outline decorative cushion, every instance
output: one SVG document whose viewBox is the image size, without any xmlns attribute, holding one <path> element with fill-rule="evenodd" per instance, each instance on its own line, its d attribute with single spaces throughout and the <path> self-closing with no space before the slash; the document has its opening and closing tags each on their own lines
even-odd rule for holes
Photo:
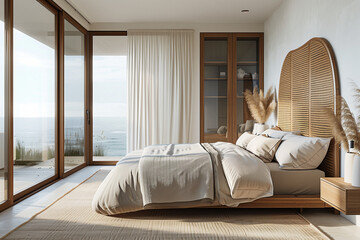
<svg viewBox="0 0 360 240">
<path fill-rule="evenodd" d="M 283 130 L 278 126 L 274 126 L 270 129 L 281 131 Z"/>
<path fill-rule="evenodd" d="M 249 142 L 246 148 L 246 149 L 254 154 L 262 160 L 262 161 L 267 162 L 271 162 L 274 158 L 274 156 L 278 147 L 281 142 L 281 139 L 271 138 L 266 137 L 262 136 L 256 136 Z"/>
<path fill-rule="evenodd" d="M 244 132 L 238 139 L 236 142 L 236 146 L 237 145 L 243 148 L 246 148 L 249 143 L 252 139 L 256 137 L 256 135 L 251 134 L 247 132 Z"/>
<path fill-rule="evenodd" d="M 278 149 L 276 153 L 276 159 L 279 163 L 281 169 L 316 169 L 321 163 L 325 157 L 327 153 L 330 144 L 331 138 L 322 138 L 310 137 L 291 135 L 285 135 L 281 144 Z"/>
<path fill-rule="evenodd" d="M 283 131 L 271 129 L 268 129 L 266 130 L 261 134 L 267 136 L 271 138 L 274 138 L 281 139 L 286 136 L 289 135 L 300 135 L 300 132 L 298 131 L 289 132 L 287 131 Z"/>
</svg>

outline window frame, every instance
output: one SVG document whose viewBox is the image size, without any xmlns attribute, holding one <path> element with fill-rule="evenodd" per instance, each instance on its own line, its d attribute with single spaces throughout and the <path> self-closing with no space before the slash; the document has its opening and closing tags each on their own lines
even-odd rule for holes
<svg viewBox="0 0 360 240">
<path fill-rule="evenodd" d="M 59 108 L 58 110 L 59 103 L 58 94 L 59 70 L 58 65 L 59 67 L 59 11 L 45 0 L 38 0 L 36 1 L 49 11 L 54 14 L 55 18 L 55 172 L 54 176 L 50 177 L 32 186 L 17 193 L 14 193 L 14 188 L 13 161 L 10 160 L 13 159 L 13 151 L 11 150 L 13 147 L 8 149 L 9 153 L 8 155 L 9 165 L 11 169 L 12 178 L 9 178 L 9 182 L 12 182 L 12 187 L 10 188 L 13 193 L 13 202 L 20 200 L 43 187 L 53 182 L 58 179 L 59 173 L 59 153 L 58 149 L 59 125 Z M 13 105 L 13 95 L 10 103 L 11 103 L 12 110 L 11 111 L 11 126 L 12 124 L 11 133 L 11 142 L 9 138 L 9 148 L 13 143 Z M 10 62 L 12 71 L 11 79 L 10 79 L 12 87 L 12 96 L 14 91 L 13 84 L 13 76 L 14 72 L 13 65 L 13 57 L 11 55 L 12 61 Z M 14 26 L 14 12 L 13 1 L 15 0 L 10 0 L 12 5 L 12 24 L 11 28 L 13 32 L 13 30 Z M 13 45 L 13 33 L 12 34 L 12 38 L 11 40 Z M 13 47 L 12 45 L 12 54 L 13 56 Z"/>
<path fill-rule="evenodd" d="M 89 93 L 88 70 L 89 61 L 88 56 L 88 44 L 89 35 L 88 31 L 66 12 L 62 12 L 60 15 L 61 19 L 60 44 L 60 50 L 59 54 L 60 58 L 59 71 L 60 69 L 59 80 L 60 84 L 59 88 L 59 92 L 60 100 L 59 98 L 60 121 L 59 143 L 58 145 L 60 157 L 59 167 L 60 169 L 60 178 L 64 178 L 81 169 L 89 165 L 89 125 L 86 116 L 85 112 L 89 109 L 88 102 L 89 104 L 88 97 Z M 65 81 L 64 75 L 65 71 L 65 64 L 64 60 L 65 54 L 65 34 L 64 30 L 65 24 L 65 20 L 71 24 L 82 33 L 84 34 L 84 50 L 84 91 L 84 132 L 85 143 L 84 150 L 84 156 L 85 162 L 65 172 L 65 166 L 64 145 L 65 135 L 64 137 L 65 129 L 65 107 L 65 96 L 64 98 L 65 91 L 64 87 Z"/>
<path fill-rule="evenodd" d="M 117 161 L 94 161 L 93 158 L 93 104 L 93 52 L 93 40 L 94 36 L 127 36 L 127 31 L 89 31 L 89 85 L 89 103 L 90 119 L 90 123 L 91 121 L 89 132 L 90 136 L 89 137 L 89 141 L 88 156 L 90 156 L 89 166 L 90 165 L 116 165 Z"/>
</svg>

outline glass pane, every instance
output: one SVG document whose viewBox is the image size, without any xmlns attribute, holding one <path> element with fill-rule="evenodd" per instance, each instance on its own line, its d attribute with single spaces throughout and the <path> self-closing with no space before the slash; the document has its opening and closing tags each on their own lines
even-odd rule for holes
<svg viewBox="0 0 360 240">
<path fill-rule="evenodd" d="M 72 24 L 65 20 L 64 45 L 64 50 L 65 54 L 64 59 L 64 100 L 65 104 L 64 106 L 65 130 L 64 134 L 65 138 L 64 146 L 65 166 L 65 172 L 85 162 L 84 153 L 84 107 L 85 78 L 84 39 L 84 34 L 77 29 Z"/>
<path fill-rule="evenodd" d="M 127 40 L 127 36 L 94 36 L 93 41 L 93 161 L 117 161 L 126 154 L 127 150 L 126 144 L 127 128 Z"/>
<path fill-rule="evenodd" d="M 228 46 L 228 41 L 226 40 L 205 40 L 204 45 L 204 118 L 204 137 L 205 142 L 227 141 L 227 99 L 228 75 L 227 70 L 228 64 L 227 60 Z"/>
<path fill-rule="evenodd" d="M 15 145 L 14 164 L 14 192 L 17 193 L 30 187 L 54 175 L 55 173 L 55 110 L 56 84 L 55 15 L 48 10 L 35 0 L 14 0 L 14 84 L 14 141 Z"/>
<path fill-rule="evenodd" d="M 248 89 L 252 91 L 255 87 L 259 88 L 259 78 L 258 39 L 238 39 L 236 43 L 237 59 L 237 117 L 238 135 L 242 134 L 246 130 L 245 125 L 246 121 L 252 119 L 250 114 L 243 94 L 246 89 Z"/>
<path fill-rule="evenodd" d="M 0 203 L 7 199 L 7 180 L 5 177 L 7 170 L 6 168 L 7 164 L 5 164 L 6 158 L 5 151 L 5 120 L 5 95 L 6 97 L 5 90 L 5 83 L 4 78 L 5 74 L 4 69 L 5 71 L 4 61 L 5 55 L 4 50 L 5 52 L 4 41 L 5 37 L 4 32 L 4 0 L 0 0 Z"/>
</svg>

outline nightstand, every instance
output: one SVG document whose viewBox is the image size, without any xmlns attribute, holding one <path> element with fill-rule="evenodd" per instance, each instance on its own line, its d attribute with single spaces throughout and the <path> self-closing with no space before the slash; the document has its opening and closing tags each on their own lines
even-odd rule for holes
<svg viewBox="0 0 360 240">
<path fill-rule="evenodd" d="M 360 214 L 360 188 L 354 187 L 350 183 L 345 183 L 343 178 L 329 177 L 321 178 L 320 191 L 320 196 L 321 200 L 347 215 L 356 215 Z"/>
</svg>

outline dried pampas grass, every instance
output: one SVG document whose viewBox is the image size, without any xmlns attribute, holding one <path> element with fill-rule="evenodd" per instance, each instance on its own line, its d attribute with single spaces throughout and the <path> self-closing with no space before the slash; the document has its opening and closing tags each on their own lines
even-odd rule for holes
<svg viewBox="0 0 360 240">
<path fill-rule="evenodd" d="M 344 150 L 349 151 L 349 141 L 354 141 L 354 147 L 355 151 L 360 152 L 360 116 L 357 117 L 357 122 L 355 117 L 344 98 L 340 96 L 337 96 L 336 103 L 336 115 L 332 109 L 326 109 L 326 113 L 329 118 L 331 126 L 333 130 L 333 134 L 336 141 L 342 144 Z M 354 94 L 357 104 L 356 108 L 360 110 L 360 103 L 359 105 L 360 97 L 360 89 L 354 82 L 355 94 Z"/>
<path fill-rule="evenodd" d="M 358 110 L 359 112 L 360 110 L 360 88 L 358 88 L 358 86 L 354 83 L 355 92 L 354 96 L 357 104 L 356 107 Z M 357 124 L 359 130 L 360 128 L 360 113 L 357 118 Z"/>
<path fill-rule="evenodd" d="M 267 92 L 265 96 L 264 93 L 261 89 L 259 92 L 257 88 L 253 88 L 253 92 L 247 89 L 244 94 L 246 102 L 247 102 L 250 112 L 255 121 L 259 123 L 265 123 L 275 109 L 276 108 L 276 104 L 274 101 L 274 94 L 272 86 Z"/>
<path fill-rule="evenodd" d="M 332 128 L 332 132 L 336 142 L 341 143 L 344 149 L 348 152 L 349 150 L 349 144 L 344 130 L 342 126 L 341 115 L 341 113 L 342 97 L 338 96 L 336 102 L 336 116 L 334 113 L 333 109 L 328 108 L 324 110 L 329 119 L 330 124 Z"/>
<path fill-rule="evenodd" d="M 346 135 L 348 141 L 354 141 L 355 145 L 354 147 L 358 152 L 360 149 L 360 141 L 358 127 L 355 118 L 348 105 L 344 98 L 341 98 L 341 116 L 342 126 Z"/>
</svg>

